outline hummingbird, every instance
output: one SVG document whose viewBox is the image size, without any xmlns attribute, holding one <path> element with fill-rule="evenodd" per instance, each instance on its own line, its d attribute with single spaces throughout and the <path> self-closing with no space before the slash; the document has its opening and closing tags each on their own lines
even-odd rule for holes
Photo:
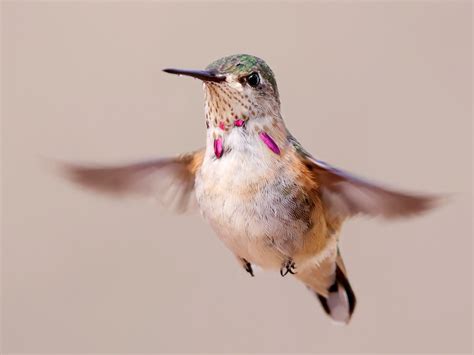
<svg viewBox="0 0 474 355">
<path fill-rule="evenodd" d="M 268 270 L 279 271 L 282 277 L 291 275 L 303 283 L 316 296 L 325 312 L 336 322 L 348 323 L 356 307 L 356 299 L 338 245 L 341 227 L 344 221 L 356 215 L 377 216 L 390 219 L 412 216 L 427 211 L 436 205 L 437 198 L 431 195 L 413 194 L 393 190 L 346 172 L 317 159 L 306 150 L 288 130 L 280 112 L 280 98 L 275 77 L 271 69 L 262 59 L 246 54 L 237 54 L 218 59 L 202 70 L 163 69 L 167 73 L 200 79 L 204 83 L 206 144 L 204 148 L 178 156 L 120 165 L 82 165 L 65 163 L 63 170 L 70 179 L 88 188 L 115 195 L 135 194 L 155 196 L 177 212 L 198 209 L 220 239 L 234 255 L 239 265 L 253 277 L 255 266 Z"/>
</svg>

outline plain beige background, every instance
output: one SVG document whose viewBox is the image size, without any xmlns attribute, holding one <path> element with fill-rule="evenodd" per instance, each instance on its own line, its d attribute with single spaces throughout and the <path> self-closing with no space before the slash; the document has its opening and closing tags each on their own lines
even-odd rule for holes
<svg viewBox="0 0 474 355">
<path fill-rule="evenodd" d="M 469 1 L 268 3 L 237 3 L 91 2 L 44 2 L 2 1 L 2 208 L 2 326 L 3 352 L 378 352 L 470 352 L 472 331 L 471 130 L 471 5 Z M 295 280 L 261 272 L 250 279 L 198 215 L 176 216 L 145 200 L 117 200 L 84 192 L 53 174 L 44 163 L 44 157 L 75 161 L 120 162 L 187 152 L 204 144 L 203 95 L 199 81 L 161 73 L 163 67 L 203 68 L 214 59 L 243 51 L 264 58 L 276 72 L 286 123 L 295 136 L 320 159 L 387 184 L 415 191 L 454 193 L 449 204 L 424 217 L 396 223 L 357 219 L 346 224 L 341 247 L 359 303 L 349 327 L 332 325 L 313 296 Z"/>
</svg>

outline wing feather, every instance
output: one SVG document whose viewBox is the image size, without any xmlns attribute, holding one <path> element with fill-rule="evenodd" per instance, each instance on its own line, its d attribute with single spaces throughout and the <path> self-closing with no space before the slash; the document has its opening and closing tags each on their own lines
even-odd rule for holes
<svg viewBox="0 0 474 355">
<path fill-rule="evenodd" d="M 440 198 L 436 196 L 409 193 L 393 190 L 371 182 L 353 175 L 345 171 L 336 168 L 314 158 L 291 136 L 290 140 L 304 162 L 313 175 L 318 184 L 323 202 L 331 214 L 340 217 L 350 217 L 359 214 L 363 214 L 373 216 L 381 216 L 387 218 L 395 218 L 406 217 L 422 213 L 436 206 L 439 202 Z"/>
<path fill-rule="evenodd" d="M 189 209 L 194 203 L 194 191 L 195 173 L 202 163 L 203 150 L 177 157 L 159 159 L 129 164 L 112 166 L 82 165 L 67 163 L 60 164 L 61 172 L 69 179 L 83 187 L 107 194 L 119 196 L 131 195 L 154 196 L 164 204 L 178 212 L 183 212 Z"/>
</svg>

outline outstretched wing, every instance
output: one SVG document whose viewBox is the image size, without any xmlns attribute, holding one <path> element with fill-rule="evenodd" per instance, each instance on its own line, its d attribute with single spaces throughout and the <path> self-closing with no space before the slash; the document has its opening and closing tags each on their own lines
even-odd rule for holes
<svg viewBox="0 0 474 355">
<path fill-rule="evenodd" d="M 191 207 L 194 203 L 194 191 L 195 175 L 202 163 L 203 155 L 203 149 L 196 152 L 172 158 L 167 158 L 116 166 L 79 165 L 66 163 L 59 166 L 66 177 L 84 187 L 108 194 L 121 196 L 128 195 L 136 195 L 153 196 L 169 207 L 178 212 L 183 212 Z"/>
<path fill-rule="evenodd" d="M 293 137 L 290 137 L 290 141 L 297 152 L 308 168 L 312 173 L 320 189 L 322 201 L 332 215 L 343 218 L 353 216 L 357 214 L 363 214 L 388 218 L 406 217 L 424 212 L 436 206 L 440 198 L 433 196 L 405 193 L 385 188 L 355 176 L 349 173 L 333 167 L 312 157 Z"/>
</svg>

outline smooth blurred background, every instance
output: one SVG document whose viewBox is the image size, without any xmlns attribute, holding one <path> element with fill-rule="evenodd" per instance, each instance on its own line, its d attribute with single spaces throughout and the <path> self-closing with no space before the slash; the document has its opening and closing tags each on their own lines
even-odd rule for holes
<svg viewBox="0 0 474 355">
<path fill-rule="evenodd" d="M 2 312 L 3 352 L 112 352 L 470 352 L 472 331 L 472 230 L 471 1 L 264 3 L 197 3 L 76 1 L 52 2 L 2 1 L 2 57 Z M 452 194 L 449 203 L 424 217 L 391 223 L 359 218 L 348 222 L 343 230 L 341 247 L 359 303 L 349 327 L 333 326 L 312 294 L 294 280 L 263 272 L 250 279 L 198 215 L 175 216 L 147 200 L 119 200 L 84 192 L 58 177 L 47 163 L 49 159 L 111 163 L 178 154 L 204 145 L 203 93 L 199 81 L 163 74 L 163 67 L 202 68 L 217 58 L 235 53 L 248 53 L 264 58 L 276 73 L 287 127 L 318 158 L 388 185 L 416 191 Z"/>
</svg>

